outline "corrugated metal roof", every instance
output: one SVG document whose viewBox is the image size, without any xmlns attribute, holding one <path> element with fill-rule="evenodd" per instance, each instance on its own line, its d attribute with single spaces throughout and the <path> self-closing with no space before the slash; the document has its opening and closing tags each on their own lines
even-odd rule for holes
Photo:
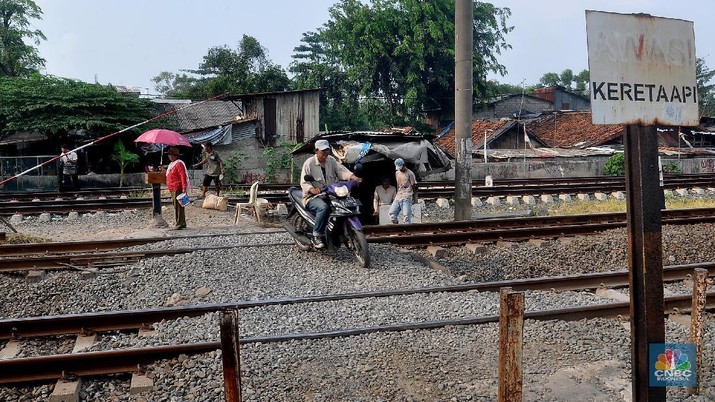
<svg viewBox="0 0 715 402">
<path fill-rule="evenodd" d="M 7 136 L 0 140 L 0 145 L 6 145 L 22 143 L 38 142 L 47 140 L 48 137 L 44 134 L 38 133 L 17 133 Z"/>
<path fill-rule="evenodd" d="M 167 107 L 165 106 L 167 110 L 176 110 L 176 113 L 168 118 L 175 121 L 181 133 L 187 133 L 214 127 L 244 120 L 245 118 L 240 102 L 224 101 L 208 101 L 190 106 L 180 104 L 172 104 Z"/>
<path fill-rule="evenodd" d="M 488 149 L 488 155 L 490 159 L 507 159 L 530 158 L 568 158 L 575 157 L 598 156 L 608 156 L 618 152 L 614 149 L 608 148 L 567 149 L 553 148 L 532 148 L 530 149 Z M 475 153 L 483 155 L 483 149 Z"/>
</svg>

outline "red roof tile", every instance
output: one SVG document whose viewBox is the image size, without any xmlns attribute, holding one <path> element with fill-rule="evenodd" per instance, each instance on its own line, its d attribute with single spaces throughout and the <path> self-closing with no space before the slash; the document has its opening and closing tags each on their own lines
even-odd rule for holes
<svg viewBox="0 0 715 402">
<path fill-rule="evenodd" d="M 601 145 L 621 136 L 623 132 L 623 125 L 593 125 L 590 112 L 561 112 L 540 117 L 527 124 L 527 129 L 536 135 L 551 146 L 557 148 L 584 148 Z"/>
<path fill-rule="evenodd" d="M 489 139 L 499 134 L 498 131 L 507 124 L 512 124 L 513 120 L 486 121 L 480 120 L 476 120 L 472 122 L 471 135 L 473 144 L 475 149 L 479 148 L 480 144 L 484 144 L 485 129 Z M 455 147 L 455 129 L 453 126 L 448 133 L 435 140 L 435 143 L 443 150 L 452 156 L 456 156 Z"/>
</svg>

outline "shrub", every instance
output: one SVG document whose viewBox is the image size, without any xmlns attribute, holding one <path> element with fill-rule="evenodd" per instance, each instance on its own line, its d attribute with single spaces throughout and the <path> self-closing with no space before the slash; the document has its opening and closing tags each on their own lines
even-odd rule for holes
<svg viewBox="0 0 715 402">
<path fill-rule="evenodd" d="M 671 161 L 664 164 L 663 163 L 662 169 L 664 173 L 675 174 L 681 174 L 682 172 L 679 165 L 675 162 Z"/>
<path fill-rule="evenodd" d="M 625 176 L 625 160 L 624 153 L 616 153 L 609 158 L 606 162 L 604 168 L 606 175 L 615 176 Z"/>
</svg>

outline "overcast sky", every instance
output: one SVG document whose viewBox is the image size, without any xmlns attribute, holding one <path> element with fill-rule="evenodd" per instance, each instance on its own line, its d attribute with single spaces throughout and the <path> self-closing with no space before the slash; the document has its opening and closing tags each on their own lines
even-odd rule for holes
<svg viewBox="0 0 715 402">
<path fill-rule="evenodd" d="M 327 21 L 329 8 L 334 0 L 98 0 L 34 0 L 43 10 L 43 20 L 35 22 L 35 27 L 43 31 L 47 38 L 39 47 L 40 55 L 46 59 L 46 73 L 86 81 L 138 87 L 144 92 L 155 93 L 150 79 L 163 71 L 177 72 L 198 67 L 210 47 L 227 45 L 235 49 L 243 34 L 254 36 L 268 50 L 270 59 L 287 70 L 294 49 L 299 43 L 304 32 L 315 30 Z M 626 13 L 647 13 L 657 16 L 694 21 L 697 57 L 706 57 L 706 65 L 715 70 L 715 24 L 711 23 L 715 2 L 711 0 L 492 0 L 492 5 L 511 8 L 512 15 L 507 22 L 516 28 L 506 37 L 512 48 L 498 57 L 508 70 L 508 77 L 491 77 L 505 83 L 534 85 L 545 72 L 560 72 L 568 67 L 576 73 L 587 68 L 585 9 Z"/>
</svg>

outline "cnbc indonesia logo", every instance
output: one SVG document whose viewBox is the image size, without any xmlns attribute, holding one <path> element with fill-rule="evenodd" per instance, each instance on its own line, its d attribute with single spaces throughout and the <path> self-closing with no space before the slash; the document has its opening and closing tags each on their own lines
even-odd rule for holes
<svg viewBox="0 0 715 402">
<path fill-rule="evenodd" d="M 697 379 L 694 361 L 691 363 L 689 356 L 695 356 L 694 345 L 684 344 L 680 345 L 668 344 L 660 344 L 660 352 L 653 349 L 659 345 L 651 345 L 651 386 L 695 386 Z"/>
</svg>

